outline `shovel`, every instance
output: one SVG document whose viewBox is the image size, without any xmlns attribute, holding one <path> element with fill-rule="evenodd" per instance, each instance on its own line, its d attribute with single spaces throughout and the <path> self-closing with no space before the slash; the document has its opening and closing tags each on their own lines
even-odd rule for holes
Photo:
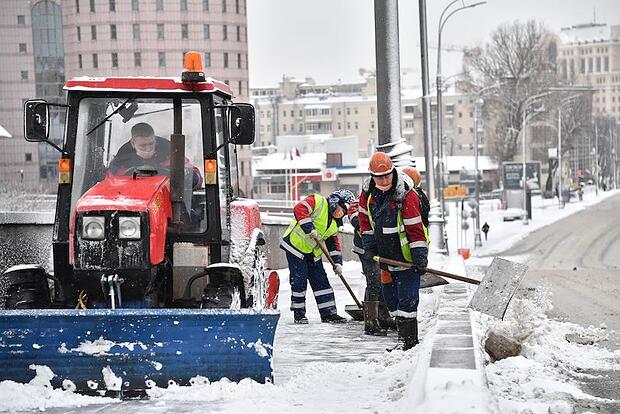
<svg viewBox="0 0 620 414">
<path fill-rule="evenodd" d="M 362 312 L 362 305 L 356 297 L 351 288 L 342 274 L 338 274 L 342 282 L 355 302 L 358 310 Z M 323 240 L 315 240 L 321 249 L 324 255 L 332 266 L 334 269 L 337 265 L 329 254 L 326 247 L 322 241 Z M 363 314 L 361 319 L 363 321 Z M 353 318 L 357 321 L 358 319 Z"/>
<path fill-rule="evenodd" d="M 511 300 L 519 286 L 528 269 L 526 265 L 495 257 L 481 281 L 473 279 L 439 270 L 429 268 L 419 269 L 429 273 L 472 284 L 479 285 L 470 302 L 469 307 L 473 309 L 497 318 L 502 319 Z M 380 263 L 407 268 L 413 268 L 414 264 L 375 256 L 373 259 Z"/>
</svg>

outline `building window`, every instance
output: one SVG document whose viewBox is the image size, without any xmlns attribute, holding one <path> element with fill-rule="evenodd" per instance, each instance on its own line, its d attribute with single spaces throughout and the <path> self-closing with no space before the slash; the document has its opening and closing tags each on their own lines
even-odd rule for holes
<svg viewBox="0 0 620 414">
<path fill-rule="evenodd" d="M 116 52 L 112 52 L 111 55 L 111 66 L 114 68 L 118 68 L 118 53 Z"/>
<path fill-rule="evenodd" d="M 17 18 L 17 24 L 20 25 L 25 25 L 25 15 L 18 15 Z"/>
<path fill-rule="evenodd" d="M 464 117 L 463 116 L 462 112 L 458 112 L 458 117 L 460 118 Z"/>
<path fill-rule="evenodd" d="M 600 57 L 596 57 L 596 72 L 601 72 L 601 59 Z"/>
<path fill-rule="evenodd" d="M 593 60 L 590 56 L 590 58 L 588 58 L 588 73 L 592 73 L 593 71 Z"/>
<path fill-rule="evenodd" d="M 222 0 L 222 12 L 225 13 L 227 12 L 227 7 L 226 0 Z"/>
<path fill-rule="evenodd" d="M 298 130 L 299 132 L 303 132 L 303 124 L 300 123 L 298 126 Z"/>
<path fill-rule="evenodd" d="M 166 65 L 165 52 L 158 52 L 158 63 L 159 67 L 165 67 Z"/>
<path fill-rule="evenodd" d="M 354 127 L 356 130 L 359 129 L 359 125 L 357 121 L 355 122 L 354 123 Z"/>
<path fill-rule="evenodd" d="M 370 121 L 370 129 L 373 130 L 375 129 L 375 123 L 374 121 Z"/>
<path fill-rule="evenodd" d="M 458 134 L 461 135 L 462 133 L 462 127 L 458 127 Z"/>
<path fill-rule="evenodd" d="M 237 41 L 241 41 L 241 28 L 240 26 L 236 26 L 236 39 Z"/>
<path fill-rule="evenodd" d="M 32 162 L 32 153 L 25 153 L 25 162 Z"/>
<path fill-rule="evenodd" d="M 160 40 L 164 39 L 164 24 L 157 24 L 156 28 L 157 32 L 157 39 Z"/>
<path fill-rule="evenodd" d="M 352 123 L 348 122 L 346 124 L 346 129 L 349 130 L 351 129 L 351 124 Z"/>
<path fill-rule="evenodd" d="M 339 121 L 337 124 L 337 129 L 340 130 L 342 129 L 342 125 Z"/>
<path fill-rule="evenodd" d="M 204 24 L 203 27 L 203 38 L 205 39 L 209 39 L 210 37 L 210 25 L 208 24 Z"/>
<path fill-rule="evenodd" d="M 237 54 L 237 68 L 242 68 L 242 56 L 239 52 L 239 54 Z"/>
<path fill-rule="evenodd" d="M 585 74 L 586 70 L 586 60 L 583 58 L 581 58 L 580 61 L 580 72 L 581 74 Z"/>
<path fill-rule="evenodd" d="M 80 7 L 79 0 L 75 0 L 76 13 L 80 13 Z"/>
<path fill-rule="evenodd" d="M 134 52 L 134 66 L 137 67 L 141 67 L 142 65 L 141 52 Z"/>
<path fill-rule="evenodd" d="M 81 29 L 78 25 L 78 27 L 76 27 L 77 39 L 79 41 L 81 41 Z"/>
<path fill-rule="evenodd" d="M 238 92 L 241 96 L 243 94 L 242 85 L 242 81 L 240 81 L 242 80 L 238 81 Z"/>
<path fill-rule="evenodd" d="M 21 74 L 21 80 L 28 80 L 28 71 L 21 71 L 20 76 Z"/>
<path fill-rule="evenodd" d="M 240 12 L 240 7 L 239 0 L 235 0 L 235 8 L 236 14 L 239 14 Z"/>
<path fill-rule="evenodd" d="M 156 3 L 156 11 L 162 11 L 164 10 L 163 5 L 163 0 L 157 0 Z"/>
<path fill-rule="evenodd" d="M 187 11 L 188 7 L 187 4 L 187 0 L 180 0 L 180 10 L 183 11 Z"/>
<path fill-rule="evenodd" d="M 287 132 L 287 125 L 285 124 L 284 123 L 282 127 L 283 131 L 283 132 Z"/>
<path fill-rule="evenodd" d="M 79 69 L 82 69 L 83 67 L 83 62 L 82 55 L 80 54 L 78 54 L 78 63 Z"/>
<path fill-rule="evenodd" d="M 229 67 L 229 63 L 228 54 L 229 53 L 225 52 L 223 58 L 224 56 L 224 68 L 228 68 Z"/>
<path fill-rule="evenodd" d="M 223 40 L 228 40 L 228 34 L 227 25 L 223 25 Z"/>
<path fill-rule="evenodd" d="M 139 40 L 140 38 L 140 25 L 138 24 L 134 24 L 132 25 L 133 39 L 135 40 Z"/>
<path fill-rule="evenodd" d="M 609 58 L 610 57 L 606 56 L 604 58 L 604 71 L 607 72 L 609 71 Z"/>
<path fill-rule="evenodd" d="M 93 67 L 94 68 L 98 68 L 98 54 L 94 53 L 93 55 L 92 53 Z"/>
<path fill-rule="evenodd" d="M 27 54 L 27 47 L 26 43 L 19 43 L 19 53 L 25 54 L 26 52 Z"/>
<path fill-rule="evenodd" d="M 469 130 L 470 133 L 473 133 L 474 131 L 473 127 L 470 127 Z"/>
<path fill-rule="evenodd" d="M 111 12 L 115 12 L 116 10 L 116 0 L 109 0 L 109 11 Z"/>
<path fill-rule="evenodd" d="M 181 38 L 184 39 L 188 39 L 188 24 L 181 24 Z"/>
<path fill-rule="evenodd" d="M 139 0 L 132 0 L 131 7 L 133 12 L 134 11 L 139 11 Z"/>
<path fill-rule="evenodd" d="M 209 9 L 209 0 L 204 0 L 202 1 L 203 7 L 203 11 L 208 11 Z"/>
<path fill-rule="evenodd" d="M 204 64 L 205 68 L 207 67 L 211 67 L 211 53 L 209 52 L 205 52 L 204 57 Z"/>
<path fill-rule="evenodd" d="M 117 40 L 117 28 L 116 24 L 111 24 L 110 27 L 110 36 L 111 40 Z"/>
<path fill-rule="evenodd" d="M 96 40 L 97 38 L 97 32 L 96 27 L 95 25 L 91 25 L 91 40 Z"/>
<path fill-rule="evenodd" d="M 356 114 L 358 114 L 358 109 L 356 106 L 354 109 L 354 114 L 358 115 Z"/>
<path fill-rule="evenodd" d="M 90 12 L 95 12 L 95 0 L 90 0 Z"/>
</svg>

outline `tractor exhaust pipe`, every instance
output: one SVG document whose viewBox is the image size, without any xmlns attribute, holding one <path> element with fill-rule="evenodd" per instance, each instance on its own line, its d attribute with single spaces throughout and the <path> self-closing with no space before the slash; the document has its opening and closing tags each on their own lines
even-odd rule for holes
<svg viewBox="0 0 620 414">
<path fill-rule="evenodd" d="M 180 99 L 175 99 L 173 103 L 174 111 L 173 126 L 175 131 L 171 135 L 171 150 L 170 159 L 171 163 L 170 178 L 170 185 L 173 219 L 173 225 L 178 225 L 182 223 L 182 213 L 184 206 L 184 174 L 185 152 L 185 137 L 182 133 L 182 111 Z"/>
</svg>

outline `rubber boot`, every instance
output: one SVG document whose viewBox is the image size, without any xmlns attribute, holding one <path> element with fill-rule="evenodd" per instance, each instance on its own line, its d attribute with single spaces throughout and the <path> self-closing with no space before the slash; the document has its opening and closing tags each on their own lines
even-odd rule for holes
<svg viewBox="0 0 620 414">
<path fill-rule="evenodd" d="M 403 351 L 406 351 L 414 347 L 419 343 L 418 336 L 418 329 L 417 318 L 398 318 L 397 321 L 399 334 L 401 335 L 404 341 Z"/>
<path fill-rule="evenodd" d="M 294 312 L 294 323 L 297 324 L 307 324 L 309 323 L 304 313 L 300 312 Z"/>
<path fill-rule="evenodd" d="M 378 309 L 378 321 L 380 326 L 384 329 L 388 329 L 397 330 L 397 326 L 394 318 L 390 316 L 388 309 L 384 303 L 380 302 Z"/>
<path fill-rule="evenodd" d="M 349 320 L 337 314 L 329 314 L 331 315 L 321 316 L 321 321 L 325 323 L 345 323 Z"/>
<path fill-rule="evenodd" d="M 387 331 L 381 327 L 378 320 L 378 316 L 379 302 L 377 301 L 363 301 L 364 321 L 364 333 L 368 335 L 377 336 L 387 336 Z"/>
</svg>

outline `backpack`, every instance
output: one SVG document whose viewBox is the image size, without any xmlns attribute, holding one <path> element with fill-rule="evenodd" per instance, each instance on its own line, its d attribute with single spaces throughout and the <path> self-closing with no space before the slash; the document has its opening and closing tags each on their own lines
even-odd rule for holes
<svg viewBox="0 0 620 414">
<path fill-rule="evenodd" d="M 422 221 L 424 225 L 427 229 L 429 225 L 429 221 L 430 203 L 428 197 L 420 187 L 416 187 L 415 190 L 418 195 L 419 199 L 419 205 Z"/>
</svg>

